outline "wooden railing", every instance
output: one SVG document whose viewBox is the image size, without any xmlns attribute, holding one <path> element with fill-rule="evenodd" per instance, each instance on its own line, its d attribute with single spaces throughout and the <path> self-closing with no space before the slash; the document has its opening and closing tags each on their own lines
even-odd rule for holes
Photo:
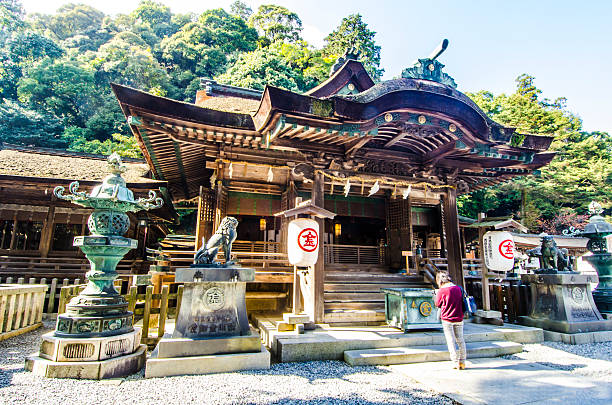
<svg viewBox="0 0 612 405">
<path fill-rule="evenodd" d="M 28 278 L 22 277 L 17 278 L 13 277 L 0 277 L 0 283 L 24 285 L 31 285 L 38 284 L 48 286 L 44 297 L 43 314 L 49 316 L 58 313 L 61 290 L 64 287 L 81 285 L 82 279 L 78 278 L 74 279 L 64 278 L 63 279 L 59 278 L 32 277 Z M 118 279 L 117 288 L 127 291 L 127 289 L 129 282 L 129 276 L 123 275 Z"/>
<path fill-rule="evenodd" d="M 256 272 L 256 282 L 277 283 L 293 283 L 293 268 L 288 261 L 287 254 L 280 252 L 280 243 L 276 242 L 250 241 L 236 240 L 232 246 L 232 252 L 233 260 L 237 261 L 241 265 L 255 268 Z M 163 249 L 164 254 L 170 258 L 171 264 L 171 268 L 174 272 L 175 268 L 187 266 L 193 262 L 194 251 L 186 250 L 175 250 Z M 217 260 L 224 261 L 224 255 L 220 251 Z"/>
<path fill-rule="evenodd" d="M 32 330 L 42 325 L 42 319 L 44 298 L 47 285 L 30 285 L 2 284 L 0 287 L 0 341 Z"/>
<path fill-rule="evenodd" d="M 280 251 L 280 242 L 250 241 L 236 240 L 232 245 L 232 252 L 256 252 L 279 253 Z"/>
<path fill-rule="evenodd" d="M 87 258 L 63 257 L 38 257 L 16 256 L 2 255 L 0 258 L 0 276 L 26 277 L 65 278 L 84 278 L 84 274 L 89 270 L 90 266 Z M 147 264 L 140 260 L 128 260 L 121 260 L 117 266 L 117 272 L 120 274 L 128 274 L 133 273 L 133 270 L 141 268 Z"/>
<path fill-rule="evenodd" d="M 352 264 L 365 265 L 363 264 L 377 265 L 384 264 L 384 248 L 379 246 L 351 245 L 327 244 L 324 247 L 324 256 L 326 264 Z"/>
<path fill-rule="evenodd" d="M 470 259 L 462 258 L 462 265 L 465 277 L 481 274 L 482 264 L 482 259 Z M 447 258 L 438 257 L 428 258 L 433 264 L 441 270 L 448 270 L 448 263 Z"/>
<path fill-rule="evenodd" d="M 517 323 L 520 316 L 528 315 L 529 309 L 531 302 L 531 294 L 528 285 L 522 284 L 517 280 L 506 280 L 502 281 L 497 281 L 489 283 L 489 290 L 491 309 L 502 312 L 502 319 L 506 322 L 513 323 Z M 478 308 L 482 308 L 482 284 L 480 280 L 474 279 L 466 279 L 466 289 L 469 295 L 475 296 Z"/>
</svg>

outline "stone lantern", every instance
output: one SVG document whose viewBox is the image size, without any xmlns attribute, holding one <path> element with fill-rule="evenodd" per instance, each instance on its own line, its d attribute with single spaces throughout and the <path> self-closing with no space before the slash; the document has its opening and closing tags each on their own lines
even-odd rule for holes
<svg viewBox="0 0 612 405">
<path fill-rule="evenodd" d="M 75 237 L 73 244 L 81 249 L 89 261 L 91 269 L 86 274 L 88 283 L 84 290 L 67 304 L 65 313 L 58 315 L 56 330 L 43 335 L 39 354 L 26 359 L 26 369 L 47 377 L 99 379 L 125 376 L 142 369 L 146 356 L 146 346 L 140 344 L 141 329 L 133 327 L 133 313 L 128 310 L 128 302 L 115 290 L 114 281 L 117 277 L 116 266 L 126 253 L 137 247 L 137 241 L 123 236 L 129 228 L 130 221 L 127 213 L 160 208 L 163 202 L 154 191 L 149 191 L 149 197 L 136 199 L 121 175 L 126 169 L 115 152 L 108 158 L 109 172 L 101 184 L 93 188 L 90 194 L 78 190 L 79 182 L 72 182 L 69 187 L 70 194 L 64 195 L 64 187 L 55 187 L 54 194 L 59 198 L 81 206 L 94 208 L 87 221 L 91 235 Z"/>
<path fill-rule="evenodd" d="M 612 254 L 608 252 L 606 236 L 612 235 L 612 224 L 606 222 L 604 218 L 600 215 L 603 211 L 600 204 L 593 202 L 589 206 L 589 211 L 592 215 L 585 229 L 578 234 L 589 239 L 587 246 L 588 250 L 592 252 L 592 255 L 583 257 L 583 259 L 592 265 L 598 273 L 599 279 L 599 283 L 592 294 L 596 305 L 599 311 L 603 314 L 612 314 Z"/>
</svg>

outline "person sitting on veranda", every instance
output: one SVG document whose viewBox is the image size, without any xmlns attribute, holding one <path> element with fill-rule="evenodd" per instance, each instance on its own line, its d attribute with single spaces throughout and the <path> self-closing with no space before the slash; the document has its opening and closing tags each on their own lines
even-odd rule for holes
<svg viewBox="0 0 612 405">
<path fill-rule="evenodd" d="M 465 369 L 466 353 L 465 341 L 463 335 L 463 318 L 464 316 L 462 291 L 460 287 L 452 283 L 449 274 L 445 272 L 438 272 L 436 276 L 436 281 L 439 287 L 436 294 L 435 304 L 440 310 L 440 318 L 442 323 L 443 329 L 450 355 L 451 360 L 454 364 L 453 368 L 457 368 L 461 370 Z"/>
</svg>

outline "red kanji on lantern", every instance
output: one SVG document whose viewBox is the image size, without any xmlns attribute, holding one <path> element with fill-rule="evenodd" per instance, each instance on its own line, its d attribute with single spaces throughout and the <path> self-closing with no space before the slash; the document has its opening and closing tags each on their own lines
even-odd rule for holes
<svg viewBox="0 0 612 405">
<path fill-rule="evenodd" d="M 514 243 L 511 239 L 506 239 L 499 244 L 499 251 L 502 256 L 508 259 L 513 259 L 514 257 Z"/>
<path fill-rule="evenodd" d="M 314 229 L 310 228 L 306 228 L 301 231 L 298 235 L 298 246 L 303 250 L 307 252 L 311 252 L 317 249 L 318 245 L 318 233 Z"/>
</svg>

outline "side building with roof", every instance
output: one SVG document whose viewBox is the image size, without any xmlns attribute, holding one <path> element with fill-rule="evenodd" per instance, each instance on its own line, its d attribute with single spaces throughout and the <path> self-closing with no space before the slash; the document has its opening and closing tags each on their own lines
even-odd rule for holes
<svg viewBox="0 0 612 405">
<path fill-rule="evenodd" d="M 71 182 L 78 181 L 83 189 L 89 189 L 100 182 L 107 170 L 106 156 L 43 148 L 1 144 L 0 149 L 0 277 L 79 277 L 83 279 L 87 268 L 86 261 L 80 250 L 72 245 L 73 237 L 87 232 L 87 220 L 92 210 L 85 208 L 78 208 L 68 202 L 57 199 L 52 192 L 57 185 L 67 187 Z M 131 253 L 121 267 L 124 272 L 145 272 L 149 269 L 126 265 L 134 260 L 142 264 L 146 259 L 145 246 L 155 246 L 158 238 L 164 237 L 168 232 L 168 225 L 177 220 L 170 198 L 166 191 L 167 182 L 149 178 L 149 168 L 145 161 L 138 159 L 124 159 L 128 170 L 123 175 L 136 196 L 146 197 L 149 189 L 158 190 L 168 204 L 160 209 L 135 215 L 130 213 L 131 224 L 127 236 L 139 240 L 139 249 Z"/>
</svg>

